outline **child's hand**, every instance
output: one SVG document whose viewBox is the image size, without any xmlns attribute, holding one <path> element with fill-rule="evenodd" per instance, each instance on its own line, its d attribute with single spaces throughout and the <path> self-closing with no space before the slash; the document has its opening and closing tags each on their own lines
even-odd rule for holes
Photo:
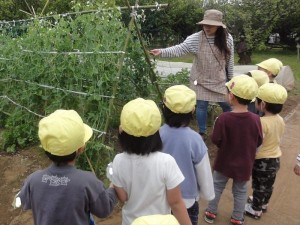
<svg viewBox="0 0 300 225">
<path fill-rule="evenodd" d="M 113 173 L 113 171 L 112 162 L 108 164 L 106 170 L 106 177 L 111 181 L 112 181 Z"/>
<path fill-rule="evenodd" d="M 300 166 L 299 165 L 295 165 L 294 169 L 294 173 L 299 176 L 300 176 Z"/>
</svg>

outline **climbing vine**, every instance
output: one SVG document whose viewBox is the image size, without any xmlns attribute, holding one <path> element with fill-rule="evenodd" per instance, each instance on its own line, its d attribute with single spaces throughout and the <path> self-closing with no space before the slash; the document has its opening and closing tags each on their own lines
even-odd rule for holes
<svg viewBox="0 0 300 225">
<path fill-rule="evenodd" d="M 30 144 L 38 143 L 37 132 L 37 125 L 41 117 L 45 116 L 60 108 L 76 110 L 83 118 L 95 131 L 93 139 L 89 144 L 87 154 L 93 163 L 101 164 L 96 166 L 96 172 L 99 176 L 107 162 L 112 159 L 114 145 L 112 132 L 117 128 L 119 121 L 119 112 L 121 107 L 125 102 L 138 96 L 145 97 L 149 95 L 149 80 L 150 66 L 146 63 L 144 55 L 134 29 L 129 28 L 120 21 L 120 13 L 118 9 L 101 10 L 94 13 L 65 16 L 55 16 L 48 19 L 35 19 L 28 23 L 18 26 L 16 31 L 16 27 L 1 26 L 0 35 L 0 86 L 1 90 L 0 99 L 0 125 L 5 128 L 1 140 L 2 148 L 9 152 L 13 152 Z M 111 122 L 108 130 L 105 125 L 108 118 Z M 87 166 L 87 162 L 82 158 L 81 162 L 83 167 Z M 123 50 L 125 43 L 129 37 L 127 49 Z M 114 103 L 111 110 L 111 99 Z M 123 56 L 124 61 L 120 61 Z"/>
</svg>

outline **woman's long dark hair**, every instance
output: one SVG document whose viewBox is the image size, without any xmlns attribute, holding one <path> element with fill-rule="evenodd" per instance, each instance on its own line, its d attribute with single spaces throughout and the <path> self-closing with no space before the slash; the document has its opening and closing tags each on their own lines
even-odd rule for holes
<svg viewBox="0 0 300 225">
<path fill-rule="evenodd" d="M 231 54 L 230 50 L 227 45 L 227 40 L 228 34 L 227 30 L 220 26 L 217 30 L 216 33 L 214 41 L 214 43 L 219 50 L 220 50 L 221 54 L 224 54 L 227 61 Z"/>
</svg>

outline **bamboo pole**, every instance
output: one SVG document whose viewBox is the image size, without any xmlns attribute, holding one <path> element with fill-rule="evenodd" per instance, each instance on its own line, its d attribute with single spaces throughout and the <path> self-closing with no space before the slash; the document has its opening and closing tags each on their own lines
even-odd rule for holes
<svg viewBox="0 0 300 225">
<path fill-rule="evenodd" d="M 121 56 L 119 59 L 117 66 L 118 69 L 116 78 L 115 79 L 116 82 L 114 82 L 112 94 L 113 98 L 112 97 L 109 101 L 108 114 L 107 112 L 106 122 L 104 128 L 104 132 L 107 132 L 110 122 L 111 118 L 112 111 L 114 104 L 114 97 L 116 94 L 118 85 L 118 81 L 120 80 L 125 57 L 126 54 L 121 54 Z M 131 31 L 130 27 L 133 25 L 131 25 L 133 22 L 133 17 L 132 17 L 129 23 L 129 27 L 125 41 L 123 49 L 123 52 L 127 53 L 126 52 L 130 39 L 131 35 Z M 96 173 L 98 170 L 98 168 L 100 164 L 100 157 L 98 157 L 96 163 Z M 105 135 L 103 135 L 101 141 L 103 144 L 105 140 Z"/>
<path fill-rule="evenodd" d="M 145 47 L 142 36 L 138 27 L 138 25 L 136 21 L 134 16 L 132 16 L 133 23 L 135 27 L 135 29 L 138 35 L 138 38 L 144 52 L 146 61 L 149 65 L 151 69 L 150 72 L 150 79 L 152 83 L 155 87 L 157 91 L 158 96 L 161 102 L 163 99 L 163 97 L 158 84 L 156 74 L 153 69 L 149 55 L 149 54 Z M 131 7 L 128 0 L 126 0 L 128 9 Z M 168 4 L 164 4 L 165 7 Z M 136 0 L 136 4 L 138 1 L 139 0 Z"/>
</svg>

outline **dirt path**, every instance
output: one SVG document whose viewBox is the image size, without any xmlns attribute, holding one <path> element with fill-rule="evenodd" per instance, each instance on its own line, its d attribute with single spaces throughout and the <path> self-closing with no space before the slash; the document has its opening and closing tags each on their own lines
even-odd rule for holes
<svg viewBox="0 0 300 225">
<path fill-rule="evenodd" d="M 282 115 L 286 120 L 286 131 L 283 138 L 282 145 L 283 155 L 281 159 L 281 168 L 279 171 L 275 185 L 274 193 L 271 199 L 269 210 L 260 220 L 255 220 L 250 218 L 246 218 L 246 224 L 251 225 L 258 225 L 262 224 L 267 225 L 300 225 L 300 216 L 299 212 L 300 200 L 300 177 L 294 175 L 293 170 L 296 155 L 300 152 L 300 105 L 296 106 L 300 101 L 300 96 L 292 96 L 286 103 Z M 29 174 L 38 169 L 46 167 L 49 163 L 43 152 L 35 148 L 21 150 L 18 154 L 12 155 L 0 153 L 0 225 L 33 225 L 31 211 L 23 212 L 19 209 L 13 210 L 11 206 L 13 197 L 20 187 L 23 181 Z M 231 186 L 228 185 L 222 196 L 219 207 L 219 211 L 218 218 L 215 223 L 216 225 L 229 224 L 229 220 L 232 208 L 232 201 Z M 97 219 L 97 225 L 121 225 L 121 218 L 120 207 L 116 207 L 115 211 L 110 217 L 103 220 Z M 200 202 L 200 212 L 199 225 L 206 224 L 203 219 L 203 212 L 208 202 Z M 210 151 L 215 151 L 212 146 L 208 145 Z M 251 189 L 249 184 L 249 194 Z M 212 152 L 212 157 L 215 154 Z"/>
<path fill-rule="evenodd" d="M 248 217 L 245 218 L 245 224 L 250 225 L 300 225 L 300 219 L 299 209 L 300 203 L 300 177 L 295 175 L 293 171 L 293 168 L 296 162 L 296 157 L 298 153 L 300 153 L 300 103 L 296 108 L 289 113 L 285 118 L 286 122 L 286 130 L 282 140 L 281 149 L 282 147 L 283 155 L 281 158 L 281 167 L 279 171 L 275 182 L 273 194 L 268 208 L 268 212 L 263 215 L 259 221 Z M 221 198 L 219 205 L 218 219 L 217 217 L 214 224 L 219 225 L 228 225 L 233 207 L 233 200 L 231 192 L 231 184 L 228 184 Z M 199 221 L 199 224 L 206 224 L 203 219 L 203 214 L 208 202 L 200 202 L 201 210 Z M 249 182 L 249 195 L 251 192 L 251 186 Z"/>
</svg>

